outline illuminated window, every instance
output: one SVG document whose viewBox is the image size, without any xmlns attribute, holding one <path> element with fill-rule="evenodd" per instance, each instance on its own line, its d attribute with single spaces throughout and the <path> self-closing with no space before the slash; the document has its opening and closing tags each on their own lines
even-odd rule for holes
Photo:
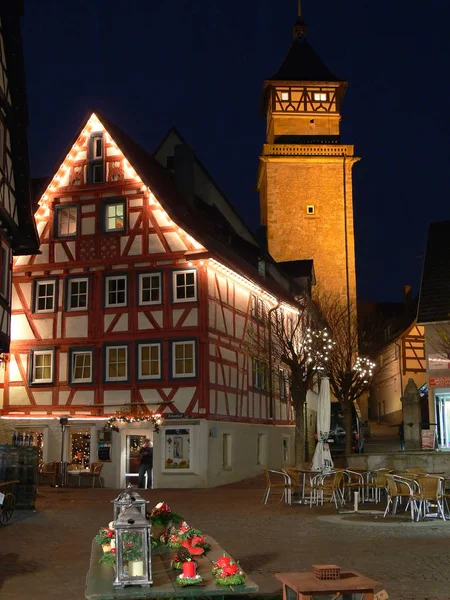
<svg viewBox="0 0 450 600">
<path fill-rule="evenodd" d="M 127 275 L 121 275 L 119 276 L 107 276 L 105 279 L 105 307 L 122 307 L 127 305 Z"/>
<path fill-rule="evenodd" d="M 281 100 L 284 101 L 288 101 L 289 99 L 289 92 L 281 92 Z"/>
<path fill-rule="evenodd" d="M 128 345 L 117 345 L 115 346 L 105 346 L 105 382 L 128 381 Z"/>
<path fill-rule="evenodd" d="M 173 271 L 173 302 L 191 302 L 197 300 L 197 295 L 196 270 L 187 270 L 185 271 Z"/>
<path fill-rule="evenodd" d="M 172 378 L 196 377 L 196 344 L 194 340 L 188 341 L 172 342 Z"/>
<path fill-rule="evenodd" d="M 253 387 L 260 390 L 268 390 L 268 379 L 267 375 L 268 371 L 268 367 L 267 363 L 261 360 L 253 358 L 252 362 L 253 368 Z"/>
<path fill-rule="evenodd" d="M 124 231 L 126 222 L 125 217 L 126 210 L 125 209 L 125 200 L 119 200 L 121 201 L 109 202 L 104 205 L 104 212 L 103 216 L 104 230 L 106 232 L 117 232 Z"/>
<path fill-rule="evenodd" d="M 71 460 L 71 465 L 78 465 L 84 468 L 89 467 L 90 461 L 91 439 L 90 432 L 83 429 L 74 429 L 70 428 L 70 438 Z"/>
<path fill-rule="evenodd" d="M 162 300 L 162 296 L 161 273 L 147 273 L 143 274 L 139 274 L 138 282 L 139 288 L 139 299 L 138 301 L 139 305 L 145 305 L 160 304 Z"/>
<path fill-rule="evenodd" d="M 307 214 L 310 215 L 314 215 L 315 213 L 315 206 L 313 205 L 308 205 L 307 208 Z"/>
<path fill-rule="evenodd" d="M 85 278 L 71 278 L 67 280 L 67 305 L 66 309 L 69 311 L 87 310 L 88 306 L 89 284 L 89 280 L 86 276 Z"/>
<path fill-rule="evenodd" d="M 72 236 L 77 234 L 78 216 L 78 206 L 57 206 L 55 215 L 56 219 L 56 233 L 57 237 L 65 237 Z"/>
<path fill-rule="evenodd" d="M 33 384 L 53 384 L 54 349 L 41 349 L 39 350 L 32 350 L 30 359 L 31 373 L 30 382 Z"/>
<path fill-rule="evenodd" d="M 78 383 L 92 383 L 93 379 L 93 350 L 88 348 L 69 349 L 70 363 L 69 383 L 73 384 Z"/>
<path fill-rule="evenodd" d="M 160 343 L 140 343 L 138 346 L 138 379 L 157 379 L 161 378 L 161 347 Z"/>
<path fill-rule="evenodd" d="M 56 308 L 56 282 L 55 278 L 50 280 L 35 280 L 35 284 L 34 313 L 42 313 L 55 312 Z"/>
<path fill-rule="evenodd" d="M 321 92 L 315 92 L 314 95 L 314 101 L 323 102 L 327 101 L 328 96 L 327 93 Z"/>
</svg>

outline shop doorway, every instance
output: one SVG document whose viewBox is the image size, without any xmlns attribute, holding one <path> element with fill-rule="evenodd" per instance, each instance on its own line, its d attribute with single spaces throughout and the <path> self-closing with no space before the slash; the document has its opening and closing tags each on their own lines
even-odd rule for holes
<svg viewBox="0 0 450 600">
<path fill-rule="evenodd" d="M 122 441 L 122 457 L 121 476 L 122 486 L 126 487 L 130 484 L 137 487 L 138 483 L 140 452 L 148 437 L 153 441 L 153 431 L 140 429 L 138 430 L 130 431 L 124 431 Z M 145 481 L 145 486 L 147 485 L 147 481 Z"/>
<path fill-rule="evenodd" d="M 439 448 L 443 448 L 450 449 L 450 394 L 440 394 L 436 396 L 436 413 L 438 417 L 437 422 L 437 440 Z"/>
</svg>

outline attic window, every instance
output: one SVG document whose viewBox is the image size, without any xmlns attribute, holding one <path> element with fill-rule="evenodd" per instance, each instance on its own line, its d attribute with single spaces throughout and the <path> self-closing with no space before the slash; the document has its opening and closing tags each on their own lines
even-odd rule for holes
<svg viewBox="0 0 450 600">
<path fill-rule="evenodd" d="M 314 101 L 322 102 L 326 102 L 328 98 L 328 94 L 323 92 L 315 92 L 314 95 Z"/>
<path fill-rule="evenodd" d="M 91 136 L 89 144 L 89 183 L 93 184 L 104 183 L 104 139 L 102 133 L 96 133 Z"/>
<path fill-rule="evenodd" d="M 310 215 L 314 215 L 315 213 L 315 206 L 313 205 L 308 205 L 306 209 L 307 214 Z"/>
<path fill-rule="evenodd" d="M 289 99 L 289 92 L 288 92 L 284 91 L 286 92 L 281 92 L 281 100 L 284 101 L 288 101 Z"/>
</svg>

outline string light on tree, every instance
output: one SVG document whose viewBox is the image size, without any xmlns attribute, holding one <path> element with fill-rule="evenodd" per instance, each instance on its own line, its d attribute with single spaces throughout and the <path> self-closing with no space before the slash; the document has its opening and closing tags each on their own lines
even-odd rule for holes
<svg viewBox="0 0 450 600">
<path fill-rule="evenodd" d="M 330 355 L 335 343 L 331 338 L 327 330 L 312 330 L 308 328 L 306 333 L 304 346 L 309 363 L 314 363 L 314 368 L 317 370 L 324 370 L 326 364 L 329 359 Z"/>
<path fill-rule="evenodd" d="M 374 368 L 377 365 L 368 358 L 358 356 L 355 362 L 354 370 L 358 372 L 359 377 L 363 379 L 363 383 L 368 383 L 370 378 L 372 378 Z"/>
</svg>

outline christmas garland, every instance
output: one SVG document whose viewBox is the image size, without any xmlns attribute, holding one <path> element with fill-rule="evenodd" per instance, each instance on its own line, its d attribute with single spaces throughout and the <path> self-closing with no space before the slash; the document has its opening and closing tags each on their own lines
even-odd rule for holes
<svg viewBox="0 0 450 600">
<path fill-rule="evenodd" d="M 105 429 L 111 429 L 116 432 L 120 431 L 119 427 L 117 423 L 123 423 L 148 422 L 153 424 L 154 431 L 158 434 L 162 418 L 160 414 L 150 415 L 145 415 L 137 417 L 133 416 L 120 415 L 112 417 L 108 419 L 105 425 Z"/>
</svg>

